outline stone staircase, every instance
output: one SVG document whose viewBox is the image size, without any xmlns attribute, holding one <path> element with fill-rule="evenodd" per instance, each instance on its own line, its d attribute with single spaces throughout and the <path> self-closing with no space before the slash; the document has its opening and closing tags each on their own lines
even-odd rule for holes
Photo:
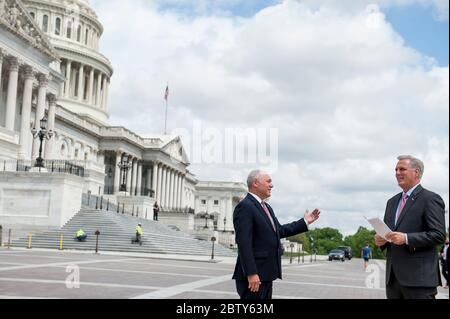
<svg viewBox="0 0 450 319">
<path fill-rule="evenodd" d="M 61 232 L 64 236 L 63 249 L 68 250 L 95 250 L 96 240 L 95 231 L 100 230 L 99 243 L 99 251 L 109 251 L 143 253 L 198 255 L 211 256 L 212 242 L 199 240 L 193 236 L 173 229 L 160 223 L 116 213 L 86 208 L 77 213 L 62 229 L 53 229 L 40 233 L 33 234 L 32 247 L 39 248 L 58 249 Z M 235 252 L 216 243 L 215 244 L 214 252 L 216 256 L 232 257 L 237 256 Z M 131 243 L 131 239 L 135 237 L 135 226 L 141 222 L 144 233 L 142 237 L 143 242 L 142 246 Z M 88 236 L 86 242 L 79 242 L 74 239 L 76 231 L 82 227 Z M 28 237 L 23 237 L 12 241 L 11 247 L 28 247 Z"/>
</svg>

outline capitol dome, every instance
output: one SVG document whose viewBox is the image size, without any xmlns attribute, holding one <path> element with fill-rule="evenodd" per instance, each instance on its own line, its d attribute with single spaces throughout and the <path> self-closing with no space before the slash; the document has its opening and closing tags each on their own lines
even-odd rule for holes
<svg viewBox="0 0 450 319">
<path fill-rule="evenodd" d="M 60 65 L 61 74 L 67 79 L 61 87 L 58 98 L 58 103 L 67 109 L 79 115 L 91 118 L 106 125 L 109 117 L 108 106 L 108 90 L 113 71 L 110 61 L 99 52 L 99 42 L 103 32 L 103 27 L 95 13 L 90 6 L 90 0 L 22 0 L 28 11 L 42 30 L 47 36 L 61 58 Z"/>
</svg>

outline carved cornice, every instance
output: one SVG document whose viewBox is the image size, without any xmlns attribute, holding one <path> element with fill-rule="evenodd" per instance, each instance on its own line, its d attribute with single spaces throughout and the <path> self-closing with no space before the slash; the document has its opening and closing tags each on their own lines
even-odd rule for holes
<svg viewBox="0 0 450 319">
<path fill-rule="evenodd" d="M 15 35 L 24 40 L 31 46 L 55 60 L 60 60 L 58 55 L 46 37 L 40 30 L 35 22 L 24 8 L 22 3 L 18 0 L 0 0 L 0 25 L 4 27 Z"/>
</svg>

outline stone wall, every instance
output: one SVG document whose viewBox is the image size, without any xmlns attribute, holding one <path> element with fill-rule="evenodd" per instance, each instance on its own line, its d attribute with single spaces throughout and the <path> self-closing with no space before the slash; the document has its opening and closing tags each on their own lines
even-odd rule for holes
<svg viewBox="0 0 450 319">
<path fill-rule="evenodd" d="M 0 224 L 6 226 L 34 228 L 45 227 L 61 227 L 66 223 L 80 210 L 81 206 L 82 191 L 84 182 L 82 178 L 72 175 L 60 173 L 30 173 L 0 172 Z"/>
</svg>

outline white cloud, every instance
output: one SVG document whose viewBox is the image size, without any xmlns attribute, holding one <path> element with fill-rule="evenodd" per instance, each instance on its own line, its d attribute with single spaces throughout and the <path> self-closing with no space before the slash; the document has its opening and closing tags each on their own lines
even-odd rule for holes
<svg viewBox="0 0 450 319">
<path fill-rule="evenodd" d="M 110 96 L 111 120 L 141 134 L 162 133 L 164 118 L 164 89 L 168 80 L 170 88 L 169 127 L 191 129 L 194 120 L 201 120 L 203 125 L 224 132 L 227 127 L 279 128 L 279 168 L 273 175 L 275 186 L 272 202 L 283 222 L 302 215 L 306 208 L 321 207 L 324 211 L 323 219 L 317 226 L 334 226 L 349 234 L 364 222 L 362 215 L 383 215 L 386 200 L 398 192 L 393 172 L 397 155 L 411 154 L 423 157 L 427 166 L 423 185 L 441 194 L 448 204 L 448 142 L 449 114 L 448 68 L 438 67 L 433 59 L 407 47 L 376 6 L 353 7 L 350 11 L 332 9 L 331 2 L 319 1 L 325 5 L 312 9 L 307 1 L 286 1 L 279 5 L 268 7 L 249 19 L 223 15 L 186 16 L 173 11 L 161 11 L 143 1 L 113 1 L 94 3 L 105 30 L 101 45 L 103 53 L 111 59 L 115 69 Z M 245 180 L 246 174 L 254 165 L 195 165 L 190 168 L 200 179 L 223 180 Z M 358 1 L 339 1 L 341 8 Z M 393 1 L 376 1 L 381 5 L 392 5 Z"/>
<path fill-rule="evenodd" d="M 353 13 L 364 8 L 368 5 L 375 4 L 384 8 L 396 6 L 402 6 L 421 5 L 425 7 L 432 7 L 434 11 L 436 20 L 448 21 L 449 11 L 449 0 L 360 0 L 356 1 L 352 0 L 342 0 L 338 1 L 330 0 L 290 0 L 293 1 L 297 1 L 313 9 L 317 9 L 321 7 L 328 7 L 337 10 L 342 10 L 342 12 L 348 12 Z"/>
</svg>

